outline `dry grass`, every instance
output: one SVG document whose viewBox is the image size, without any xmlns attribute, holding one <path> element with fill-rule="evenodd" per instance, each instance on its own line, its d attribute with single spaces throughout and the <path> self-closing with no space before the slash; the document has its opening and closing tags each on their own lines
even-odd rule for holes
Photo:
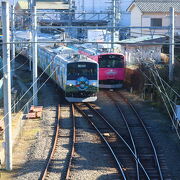
<svg viewBox="0 0 180 180">
<path fill-rule="evenodd" d="M 13 152 L 13 170 L 14 171 L 10 172 L 4 170 L 0 172 L 0 179 L 6 180 L 11 179 L 16 179 L 14 176 L 19 168 L 23 167 L 23 163 L 25 163 L 27 158 L 27 152 L 30 146 L 35 142 L 37 133 L 38 133 L 41 131 L 40 126 L 40 121 L 42 120 L 36 119 L 27 119 L 20 134 L 18 138 L 16 138 L 16 144 L 14 145 Z M 20 113 L 13 119 L 12 123 L 12 127 L 14 134 L 18 124 L 22 116 L 22 113 Z"/>
</svg>

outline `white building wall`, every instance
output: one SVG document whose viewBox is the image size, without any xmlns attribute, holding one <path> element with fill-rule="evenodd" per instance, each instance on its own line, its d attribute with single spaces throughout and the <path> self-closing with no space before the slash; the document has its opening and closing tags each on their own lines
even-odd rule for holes
<svg viewBox="0 0 180 180">
<path fill-rule="evenodd" d="M 133 11 L 131 13 L 131 26 L 136 26 L 141 27 L 142 24 L 141 19 L 142 14 L 140 10 L 140 9 L 135 6 L 133 9 Z M 141 29 L 133 28 L 131 28 L 131 36 L 136 37 L 140 36 L 141 34 Z"/>
<path fill-rule="evenodd" d="M 150 15 L 146 14 L 148 15 L 143 15 L 142 20 L 142 26 L 151 26 L 151 18 L 161 18 L 162 20 L 162 26 L 167 27 L 170 25 L 170 17 L 169 15 L 161 14 L 148 14 Z M 150 31 L 149 29 L 143 29 L 143 34 L 148 34 L 148 35 L 153 33 L 154 34 L 168 34 L 169 32 L 169 30 L 167 29 L 159 29 Z M 175 16 L 175 27 L 178 26 L 180 26 L 180 14 L 179 16 Z M 179 30 L 175 28 L 175 30 L 176 34 L 178 32 L 180 32 Z"/>
<path fill-rule="evenodd" d="M 147 27 L 151 27 L 151 18 L 162 18 L 162 26 L 167 27 L 170 25 L 170 18 L 169 14 L 162 13 L 157 14 L 153 13 L 144 13 L 143 16 L 141 12 L 136 6 L 132 9 L 131 14 L 131 26 L 138 26 Z M 161 29 L 161 26 L 160 29 L 152 30 L 148 29 L 150 28 L 137 29 L 136 30 L 132 29 L 131 30 L 131 36 L 136 37 L 138 37 L 144 35 L 161 34 L 167 34 L 169 33 L 169 29 Z M 176 14 L 175 16 L 175 33 L 179 33 L 180 35 L 180 30 L 176 28 L 176 27 L 180 27 L 180 14 Z M 136 32 L 138 34 L 136 34 L 132 32 Z"/>
<path fill-rule="evenodd" d="M 151 19 L 154 18 L 161 18 L 162 20 L 162 26 L 169 26 L 170 20 L 169 22 L 169 17 L 162 14 L 146 14 L 148 15 L 143 15 L 142 20 L 142 26 L 151 26 Z M 149 35 L 153 33 L 154 34 L 164 34 L 168 32 L 167 30 L 158 29 L 154 30 L 151 30 L 151 31 L 148 29 L 143 29 L 143 35 Z"/>
</svg>

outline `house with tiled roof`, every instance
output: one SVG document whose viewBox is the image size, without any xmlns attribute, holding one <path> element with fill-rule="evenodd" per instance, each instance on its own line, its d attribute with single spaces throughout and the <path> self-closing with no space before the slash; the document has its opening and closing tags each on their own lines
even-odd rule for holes
<svg viewBox="0 0 180 180">
<path fill-rule="evenodd" d="M 130 5 L 127 10 L 127 11 L 131 13 L 131 26 L 136 27 L 145 27 L 143 28 L 131 28 L 131 36 L 136 37 L 147 35 L 161 34 L 165 35 L 169 33 L 169 31 L 168 27 L 170 24 L 170 7 L 173 7 L 175 12 L 175 33 L 176 35 L 180 35 L 180 29 L 177 28 L 180 27 L 180 0 L 134 0 Z M 151 27 L 149 28 L 144 28 L 146 27 Z M 154 29 L 151 28 L 154 27 Z"/>
</svg>

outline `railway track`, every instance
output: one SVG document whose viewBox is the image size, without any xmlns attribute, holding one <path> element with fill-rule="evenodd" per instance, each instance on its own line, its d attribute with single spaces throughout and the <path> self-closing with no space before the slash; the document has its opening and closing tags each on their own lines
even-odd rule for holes
<svg viewBox="0 0 180 180">
<path fill-rule="evenodd" d="M 158 153 L 158 151 L 154 142 L 149 132 L 148 128 L 133 105 L 119 92 L 106 92 L 107 94 L 115 104 L 117 108 L 121 115 L 125 125 L 128 131 L 129 137 L 127 135 L 123 135 L 126 136 L 130 146 L 133 146 L 134 151 L 137 156 L 137 157 L 142 164 L 151 179 L 170 179 L 170 177 L 165 164 L 165 160 L 163 158 L 163 154 Z M 119 102 L 123 101 L 128 107 L 123 110 L 118 102 Z M 141 172 L 139 175 L 141 180 L 142 177 Z"/>
<path fill-rule="evenodd" d="M 69 162 L 69 166 L 67 175 L 65 179 L 97 179 L 103 176 L 107 176 L 107 174 L 110 179 L 117 179 L 118 175 L 118 172 L 110 162 L 114 161 L 113 160 L 106 149 L 102 148 L 105 147 L 101 142 L 96 132 L 89 123 L 89 122 L 85 120 L 85 117 L 83 113 L 77 113 L 81 111 L 78 107 L 81 106 L 81 109 L 83 104 L 81 103 L 71 105 L 77 109 L 79 110 L 74 112 L 75 113 L 76 112 L 76 116 L 74 115 L 74 122 L 73 124 L 75 128 L 74 129 L 75 134 L 74 136 L 76 141 L 74 141 L 75 150 L 73 152 L 71 158 L 71 162 Z"/>
<path fill-rule="evenodd" d="M 74 110 L 74 106 L 72 103 L 71 110 L 71 114 L 73 127 L 71 128 L 73 129 L 72 132 L 72 138 L 71 138 L 72 140 L 71 151 L 70 153 L 69 160 L 66 173 L 65 178 L 66 180 L 70 179 L 70 173 L 72 165 L 73 156 L 75 151 L 75 147 L 76 135 L 76 126 L 75 119 Z"/>
<path fill-rule="evenodd" d="M 87 128 L 84 132 L 83 130 L 81 126 L 83 124 L 79 123 L 85 119 L 80 116 L 78 119 L 79 122 L 77 123 L 74 109 L 74 105 L 72 103 L 72 106 L 68 108 L 68 112 L 69 110 L 71 115 L 70 114 L 71 119 L 64 119 L 65 121 L 64 122 L 68 120 L 68 126 L 64 126 L 64 128 L 68 127 L 70 132 L 67 134 L 62 134 L 61 130 L 63 127 L 58 127 L 60 123 L 60 109 L 59 107 L 58 115 L 58 119 L 56 123 L 56 133 L 54 133 L 54 137 L 53 146 L 47 159 L 47 163 L 45 168 L 41 175 L 40 179 L 44 180 L 45 179 L 67 179 L 65 180 L 77 178 L 77 174 L 81 174 L 82 175 L 78 175 L 81 179 L 87 176 L 87 175 L 82 173 L 84 172 L 85 173 L 93 167 L 97 166 L 97 171 L 95 167 L 94 171 L 95 173 L 94 178 L 102 176 L 107 173 L 109 174 L 109 177 L 118 177 L 116 168 L 115 168 L 111 166 L 107 166 L 111 169 L 102 172 L 98 169 L 105 166 L 101 163 L 102 161 L 106 162 L 104 160 L 100 159 L 100 164 L 98 165 L 96 161 L 91 160 L 86 154 L 86 156 L 89 166 L 84 166 L 79 158 L 80 153 L 79 150 L 82 151 L 87 151 L 82 149 L 82 147 L 85 147 L 85 143 L 90 145 L 91 146 L 95 145 L 95 148 L 97 147 L 97 142 L 101 147 L 97 148 L 99 152 L 95 154 L 94 153 L 92 154 L 93 158 L 97 159 L 97 155 L 98 153 L 100 157 L 105 155 L 106 160 L 107 156 L 104 151 L 104 147 L 102 150 L 102 146 L 99 141 L 95 132 L 88 123 L 85 123 L 86 128 Z M 58 156 L 57 153 L 62 154 L 62 153 L 59 149 L 63 149 L 59 146 L 64 146 L 65 144 L 60 143 L 62 144 L 56 142 L 60 142 L 64 139 L 61 138 L 68 138 L 68 142 L 66 139 L 66 142 L 68 146 L 65 146 L 67 152 L 64 158 Z M 89 135 L 91 136 L 89 140 L 84 137 L 85 133 L 85 132 L 88 128 Z M 96 150 L 95 149 L 90 147 L 90 153 L 91 153 Z M 63 111 L 63 110 L 61 106 L 61 112 L 67 111 L 67 106 L 65 111 Z M 82 167 L 82 171 L 78 169 L 80 168 L 78 167 Z M 83 152 L 83 155 L 85 155 L 85 152 Z M 70 121 L 71 123 L 73 125 L 70 125 Z M 112 172 L 112 168 L 113 170 L 113 175 Z M 58 162 L 62 162 L 62 164 L 60 163 Z M 61 121 L 63 120 L 62 118 Z M 76 147 L 76 152 L 75 150 Z M 64 155 L 59 155 L 62 156 Z"/>
<path fill-rule="evenodd" d="M 107 95 L 113 102 L 121 115 L 120 119 L 124 121 L 124 126 L 120 131 L 114 127 L 112 122 L 110 118 L 105 117 L 95 104 L 89 103 L 78 103 L 72 104 L 70 109 L 71 113 L 72 125 L 70 141 L 70 148 L 66 162 L 65 172 L 61 176 L 61 178 L 66 179 L 71 179 L 71 168 L 73 167 L 72 172 L 75 166 L 73 161 L 73 157 L 75 152 L 76 130 L 75 115 L 74 116 L 75 109 L 82 114 L 85 119 L 87 119 L 98 133 L 101 138 L 105 143 L 111 153 L 111 157 L 113 157 L 114 166 L 119 173 L 118 175 L 120 179 L 129 180 L 143 180 L 150 179 L 154 180 L 159 179 L 163 180 L 167 179 L 171 179 L 169 175 L 166 171 L 166 167 L 162 154 L 158 154 L 152 139 L 145 124 L 142 120 L 140 116 L 132 104 L 127 101 L 123 96 L 116 92 L 107 92 Z M 56 133 L 52 149 L 48 159 L 46 167 L 42 175 L 41 179 L 48 179 L 49 173 L 53 171 L 53 157 L 57 147 L 59 132 L 60 110 L 60 105 L 58 108 L 58 116 L 56 124 Z M 129 106 L 125 108 L 121 108 L 121 106 L 118 102 L 123 101 L 127 105 Z"/>
<path fill-rule="evenodd" d="M 108 147 L 116 163 L 116 166 L 119 172 L 119 178 L 122 179 L 137 179 L 140 173 L 139 170 L 140 168 L 144 173 L 144 179 L 150 179 L 143 166 L 142 165 L 138 160 L 135 153 L 133 153 L 132 149 L 115 129 L 108 121 L 104 116 L 95 109 L 96 107 L 86 103 L 86 104 L 75 105 L 75 108 L 89 121 L 99 134 Z"/>
<path fill-rule="evenodd" d="M 53 162 L 52 164 L 53 158 L 53 157 L 55 153 L 57 146 L 58 139 L 59 133 L 59 129 L 60 113 L 60 105 L 58 105 L 58 116 L 56 121 L 55 132 L 53 141 L 52 148 L 50 151 L 49 155 L 46 162 L 47 162 L 43 172 L 42 171 L 40 179 L 44 180 L 48 178 L 48 176 L 50 168 L 52 169 L 53 167 Z"/>
<path fill-rule="evenodd" d="M 70 170 L 72 162 L 72 158 L 74 153 L 75 137 L 75 121 L 74 112 L 74 108 L 73 104 L 70 108 L 70 112 L 72 121 L 72 131 L 70 132 L 70 136 L 69 139 L 71 145 L 70 146 L 69 153 L 68 151 L 65 165 L 64 170 L 59 170 L 59 172 L 57 171 L 58 167 L 55 161 L 59 161 L 60 160 L 55 158 L 57 158 L 55 155 L 60 152 L 58 151 L 57 151 L 60 145 L 59 143 L 58 145 L 58 141 L 61 141 L 60 130 L 60 124 L 61 108 L 59 104 L 58 107 L 58 116 L 56 122 L 55 131 L 52 145 L 52 149 L 50 150 L 49 155 L 47 159 L 45 167 L 39 179 L 45 180 L 46 179 L 51 179 L 59 177 L 62 179 L 69 179 L 70 177 Z M 51 174 L 52 172 L 58 173 L 60 174 L 55 176 Z"/>
</svg>

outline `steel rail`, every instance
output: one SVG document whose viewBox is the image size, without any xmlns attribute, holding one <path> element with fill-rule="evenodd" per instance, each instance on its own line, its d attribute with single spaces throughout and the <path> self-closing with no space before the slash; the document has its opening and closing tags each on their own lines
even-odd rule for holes
<svg viewBox="0 0 180 180">
<path fill-rule="evenodd" d="M 124 138 L 120 135 L 117 131 L 106 119 L 101 113 L 92 107 L 89 103 L 85 103 L 87 107 L 88 107 L 92 110 L 107 123 L 110 128 L 112 128 L 112 129 L 116 134 L 122 141 L 127 147 L 133 156 L 134 158 L 139 164 L 142 169 L 148 180 L 150 180 L 150 178 L 144 167 L 137 156 L 136 155 L 131 148 Z"/>
<path fill-rule="evenodd" d="M 126 118 L 119 105 L 117 102 L 116 98 L 115 100 L 107 91 L 104 93 L 108 93 L 107 94 L 112 100 L 115 104 L 116 107 L 120 113 L 125 124 L 129 134 L 133 147 L 135 156 L 138 158 L 137 151 L 137 150 L 133 136 L 130 128 Z M 140 174 L 138 164 L 137 158 L 136 160 L 136 165 L 137 179 L 139 180 L 140 178 Z"/>
<path fill-rule="evenodd" d="M 43 172 L 40 179 L 43 180 L 45 180 L 48 172 L 48 169 L 52 160 L 52 158 L 54 154 L 57 143 L 58 135 L 59 128 L 60 114 L 60 105 L 58 105 L 58 117 L 56 121 L 56 129 L 55 133 L 53 146 L 50 153 L 49 154 L 48 158 L 47 163 Z"/>
<path fill-rule="evenodd" d="M 74 105 L 77 110 L 87 119 L 99 134 L 106 144 L 111 152 L 118 166 L 120 172 L 123 177 L 124 180 L 128 180 L 127 179 L 122 166 L 121 165 L 121 164 L 118 159 L 113 150 L 108 142 L 104 137 L 103 135 L 93 122 L 92 122 L 86 113 L 82 110 L 75 104 L 76 105 Z"/>
<path fill-rule="evenodd" d="M 75 121 L 74 110 L 74 106 L 72 103 L 71 108 L 71 113 L 73 124 L 73 128 L 72 137 L 73 135 L 72 140 L 72 144 L 71 148 L 72 146 L 71 150 L 69 162 L 66 174 L 66 179 L 65 177 L 66 180 L 70 179 L 70 173 L 72 162 L 73 156 L 75 151 L 75 147 L 76 135 L 76 128 Z"/>
<path fill-rule="evenodd" d="M 160 176 L 160 179 L 162 180 L 164 179 L 162 173 L 162 171 L 160 165 L 159 160 L 156 149 L 154 145 L 153 141 L 150 135 L 148 130 L 145 125 L 142 119 L 139 115 L 135 108 L 128 100 L 129 99 L 124 98 L 124 97 L 120 92 L 118 93 L 124 101 L 125 102 L 129 105 L 136 115 L 136 116 L 141 123 L 146 133 L 152 147 L 155 157 L 156 162 L 158 167 L 158 171 Z"/>
</svg>

